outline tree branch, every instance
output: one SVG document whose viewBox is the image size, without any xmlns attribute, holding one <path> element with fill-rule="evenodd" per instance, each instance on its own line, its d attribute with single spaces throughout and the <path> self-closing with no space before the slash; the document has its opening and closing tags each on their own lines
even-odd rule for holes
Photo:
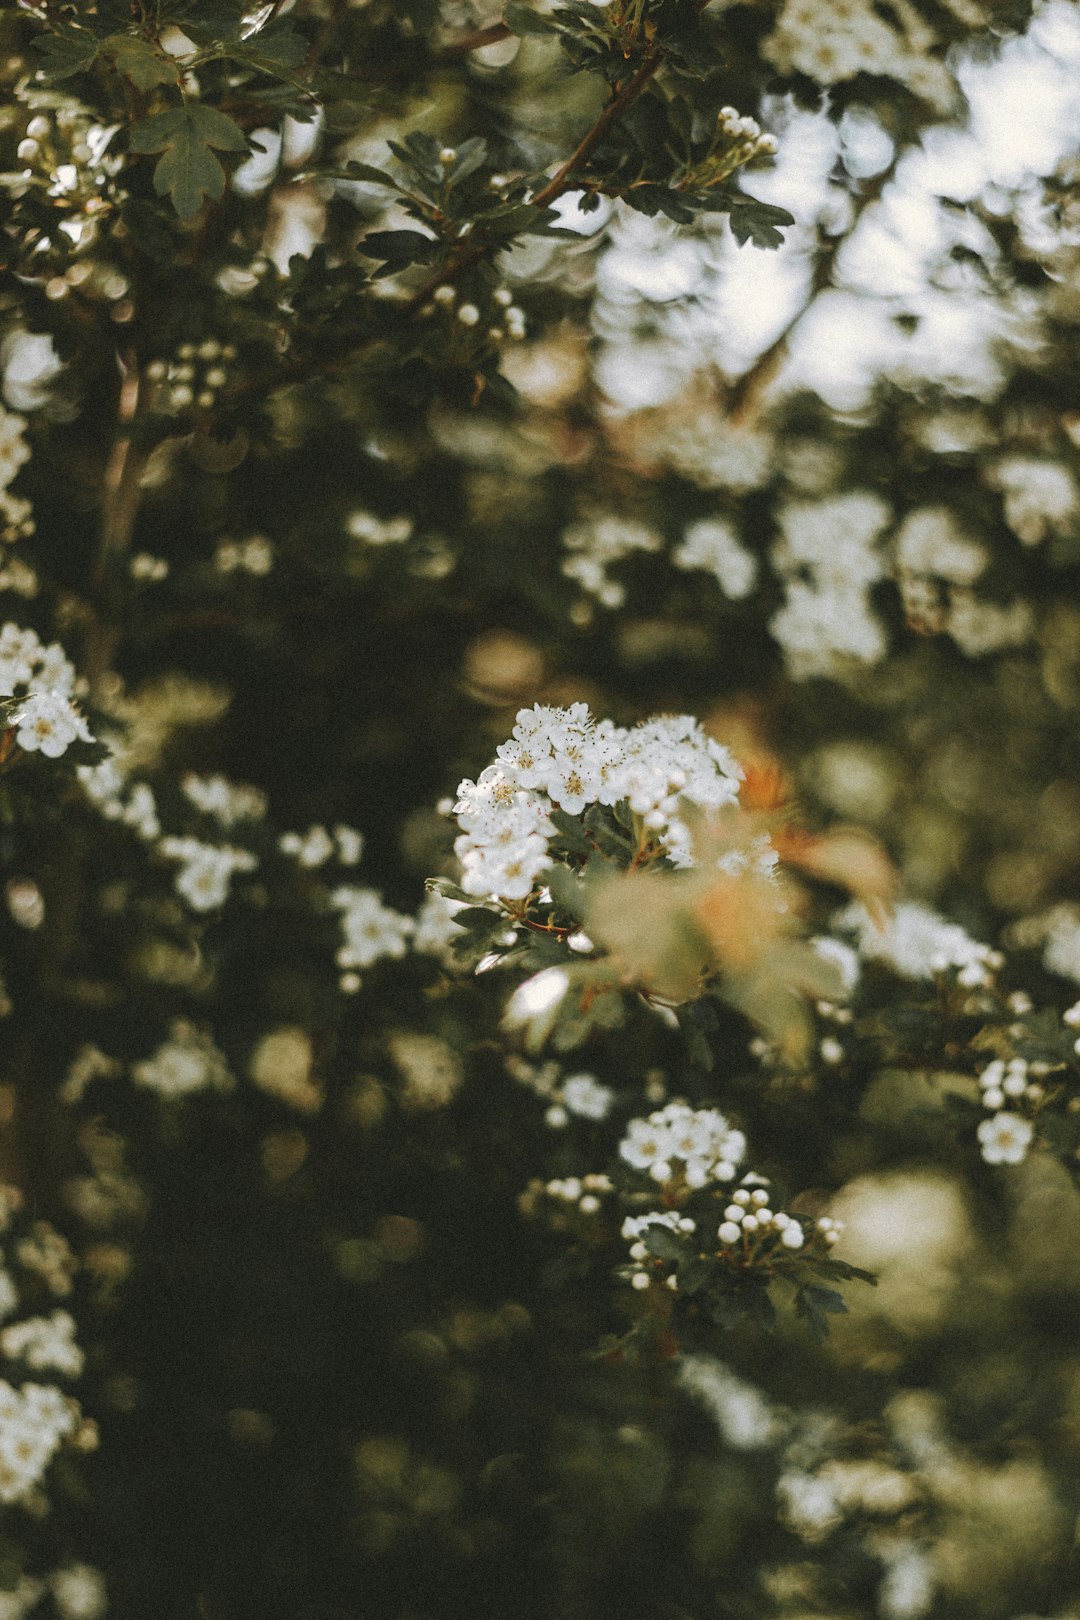
<svg viewBox="0 0 1080 1620">
<path fill-rule="evenodd" d="M 442 58 L 452 58 L 467 55 L 474 51 L 513 37 L 513 31 L 504 23 L 498 23 L 471 31 L 448 43 L 439 50 L 438 55 Z"/>
<path fill-rule="evenodd" d="M 575 150 L 531 201 L 539 208 L 546 207 L 573 187 L 575 173 L 626 109 L 637 99 L 663 64 L 663 54 L 658 51 L 643 62 L 631 78 L 611 98 Z M 334 355 L 297 359 L 224 390 L 218 399 L 228 406 L 254 393 L 268 394 L 309 378 L 341 369 L 380 341 L 366 338 Z M 466 239 L 452 251 L 448 260 L 398 307 L 402 314 L 411 315 L 424 306 L 437 286 L 450 283 L 466 269 L 493 252 L 501 251 L 508 244 Z M 206 425 L 213 419 L 209 413 L 200 420 Z"/>
<path fill-rule="evenodd" d="M 848 229 L 832 238 L 818 254 L 806 299 L 778 335 L 728 391 L 725 402 L 727 419 L 738 426 L 744 424 L 753 418 L 788 355 L 793 335 L 821 293 L 830 286 L 839 249 L 850 238 L 855 227 L 869 206 L 880 198 L 895 169 L 894 161 L 860 194 L 854 218 Z"/>
</svg>

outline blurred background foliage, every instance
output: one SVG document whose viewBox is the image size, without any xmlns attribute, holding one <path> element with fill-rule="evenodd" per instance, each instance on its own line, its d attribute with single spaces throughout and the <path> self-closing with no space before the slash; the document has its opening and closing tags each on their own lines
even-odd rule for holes
<svg viewBox="0 0 1080 1620">
<path fill-rule="evenodd" d="M 65 646 L 93 729 L 124 761 L 112 800 L 27 756 L 2 782 L 2 1167 L 31 1217 L 63 1231 L 80 1264 L 67 1302 L 86 1353 L 77 1394 L 102 1443 L 51 1464 L 46 1491 L 4 1503 L 0 1615 L 131 1620 L 440 1620 L 467 1615 L 652 1620 L 1014 1620 L 1079 1613 L 1080 1281 L 1072 1036 L 1059 1019 L 1080 981 L 1080 414 L 1076 403 L 1078 14 L 1065 0 L 1009 5 L 969 0 L 612 0 L 608 6 L 446 0 L 308 0 L 256 6 L 19 3 L 1 15 L 3 616 Z M 403 918 L 417 914 L 429 874 L 455 875 L 444 800 L 491 759 L 523 705 L 579 702 L 626 725 L 659 712 L 692 713 L 744 763 L 775 775 L 808 833 L 857 824 L 889 852 L 903 890 L 1006 954 L 993 1017 L 939 977 L 867 961 L 853 1020 L 796 1069 L 776 1064 L 734 1012 L 710 1029 L 711 1073 L 689 1057 L 682 1034 L 639 1005 L 570 1054 L 528 1062 L 500 1027 L 510 976 L 459 974 L 437 949 L 376 950 L 356 993 L 341 990 L 333 882 L 352 883 L 346 857 L 291 855 L 281 835 L 343 825 L 363 832 L 360 878 Z M 822 1345 L 790 1314 L 632 1360 L 610 1352 L 639 1307 L 610 1271 L 625 1256 L 534 1190 L 611 1165 L 618 1134 L 601 1118 L 544 1123 L 552 1087 L 577 1068 L 616 1091 L 622 1120 L 674 1095 L 730 1113 L 754 1144 L 755 1167 L 845 1223 L 842 1257 L 877 1273 Z M 984 1163 L 975 1141 L 977 1056 L 1029 1040 L 1040 1008 L 1064 1135 L 1018 1164 Z M 161 832 L 248 850 L 227 900 L 191 904 Z M 189 126 L 192 198 L 159 174 L 156 119 L 196 107 L 228 122 Z M 184 781 L 222 774 L 265 798 L 230 826 L 196 806 Z M 487 144 L 458 190 L 424 198 L 476 139 Z M 777 136 L 714 184 L 701 179 L 763 131 Z M 823 929 L 844 890 L 824 882 L 806 904 Z M 136 780 L 152 787 L 153 813 L 126 812 Z M 626 97 L 572 170 L 561 167 Z M 726 108 L 758 133 L 722 134 Z"/>
</svg>

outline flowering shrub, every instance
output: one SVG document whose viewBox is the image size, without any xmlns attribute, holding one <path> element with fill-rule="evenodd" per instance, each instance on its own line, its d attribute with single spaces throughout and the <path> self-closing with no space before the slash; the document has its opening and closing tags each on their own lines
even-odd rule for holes
<svg viewBox="0 0 1080 1620">
<path fill-rule="evenodd" d="M 0 1617 L 429 1620 L 460 1615 L 728 1620 L 1074 1620 L 1080 1196 L 1080 416 L 1077 412 L 1077 16 L 1066 0 L 510 0 L 29 1 L 0 11 L 0 1169 Z"/>
</svg>

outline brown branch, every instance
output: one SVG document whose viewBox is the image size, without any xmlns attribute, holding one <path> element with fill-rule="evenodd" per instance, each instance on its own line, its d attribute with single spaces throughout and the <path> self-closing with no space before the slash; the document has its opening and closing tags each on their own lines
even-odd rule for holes
<svg viewBox="0 0 1080 1620">
<path fill-rule="evenodd" d="M 474 51 L 513 37 L 513 31 L 503 22 L 480 28 L 458 37 L 441 48 L 437 54 L 442 58 L 450 58 L 467 55 Z"/>
<path fill-rule="evenodd" d="M 725 402 L 727 419 L 738 426 L 744 424 L 753 418 L 788 355 L 793 335 L 819 296 L 830 286 L 838 253 L 869 206 L 879 199 L 895 168 L 895 162 L 889 165 L 860 195 L 854 219 L 848 229 L 830 240 L 818 254 L 806 299 L 778 335 L 728 391 Z"/>
<path fill-rule="evenodd" d="M 591 154 L 609 128 L 638 97 L 658 71 L 663 61 L 662 53 L 658 52 L 644 61 L 633 76 L 611 99 L 597 120 L 568 159 L 563 163 L 545 187 L 531 199 L 537 207 L 547 206 L 570 188 L 572 174 Z"/>
<path fill-rule="evenodd" d="M 585 161 L 615 121 L 634 102 L 663 64 L 663 55 L 658 52 L 645 60 L 627 83 L 615 93 L 572 154 L 531 201 L 538 207 L 546 207 L 574 186 L 575 171 Z M 228 406 L 255 393 L 267 394 L 318 375 L 331 374 L 348 365 L 382 340 L 367 338 L 332 356 L 296 359 L 271 371 L 259 374 L 222 391 L 219 402 Z M 500 251 L 508 244 L 466 239 L 457 245 L 447 261 L 398 307 L 401 313 L 409 316 L 424 306 L 435 289 L 456 279 L 461 273 L 493 251 Z M 209 412 L 200 419 L 200 425 L 208 426 L 212 418 Z"/>
<path fill-rule="evenodd" d="M 108 570 L 115 556 L 126 551 L 130 544 L 141 500 L 141 478 L 146 457 L 133 446 L 134 425 L 140 410 L 142 378 L 136 356 L 130 352 L 118 356 L 121 378 L 117 407 L 116 429 L 103 474 L 100 536 L 94 574 L 95 596 L 100 600 L 108 590 Z M 92 688 L 108 670 L 120 636 L 120 631 L 104 612 L 93 609 L 90 616 L 85 662 Z"/>
</svg>

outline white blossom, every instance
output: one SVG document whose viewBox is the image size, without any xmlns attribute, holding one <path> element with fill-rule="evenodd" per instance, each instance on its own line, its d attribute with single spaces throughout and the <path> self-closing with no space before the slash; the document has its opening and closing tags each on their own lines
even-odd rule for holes
<svg viewBox="0 0 1080 1620">
<path fill-rule="evenodd" d="M 132 1065 L 131 1074 L 135 1083 L 170 1099 L 208 1089 L 229 1090 L 234 1082 L 224 1057 L 209 1035 L 185 1020 L 178 1019 L 171 1024 L 168 1040 L 161 1044 L 150 1058 Z"/>
<path fill-rule="evenodd" d="M 413 919 L 396 912 L 384 905 L 379 894 L 373 889 L 341 885 L 330 893 L 330 904 L 340 913 L 344 941 L 337 951 L 336 960 L 342 970 L 366 969 L 382 958 L 400 958 L 405 955 L 408 940 L 415 927 Z"/>
<path fill-rule="evenodd" d="M 977 1134 L 983 1159 L 990 1164 L 1018 1164 L 1025 1158 L 1034 1134 L 1032 1122 L 1012 1112 L 1000 1112 L 979 1123 Z"/>
<path fill-rule="evenodd" d="M 251 852 L 231 846 L 210 845 L 192 837 L 166 836 L 158 846 L 162 854 L 182 863 L 174 883 L 177 891 L 195 911 L 211 911 L 223 905 L 228 897 L 232 877 L 236 872 L 253 870 L 258 863 Z"/>
</svg>

